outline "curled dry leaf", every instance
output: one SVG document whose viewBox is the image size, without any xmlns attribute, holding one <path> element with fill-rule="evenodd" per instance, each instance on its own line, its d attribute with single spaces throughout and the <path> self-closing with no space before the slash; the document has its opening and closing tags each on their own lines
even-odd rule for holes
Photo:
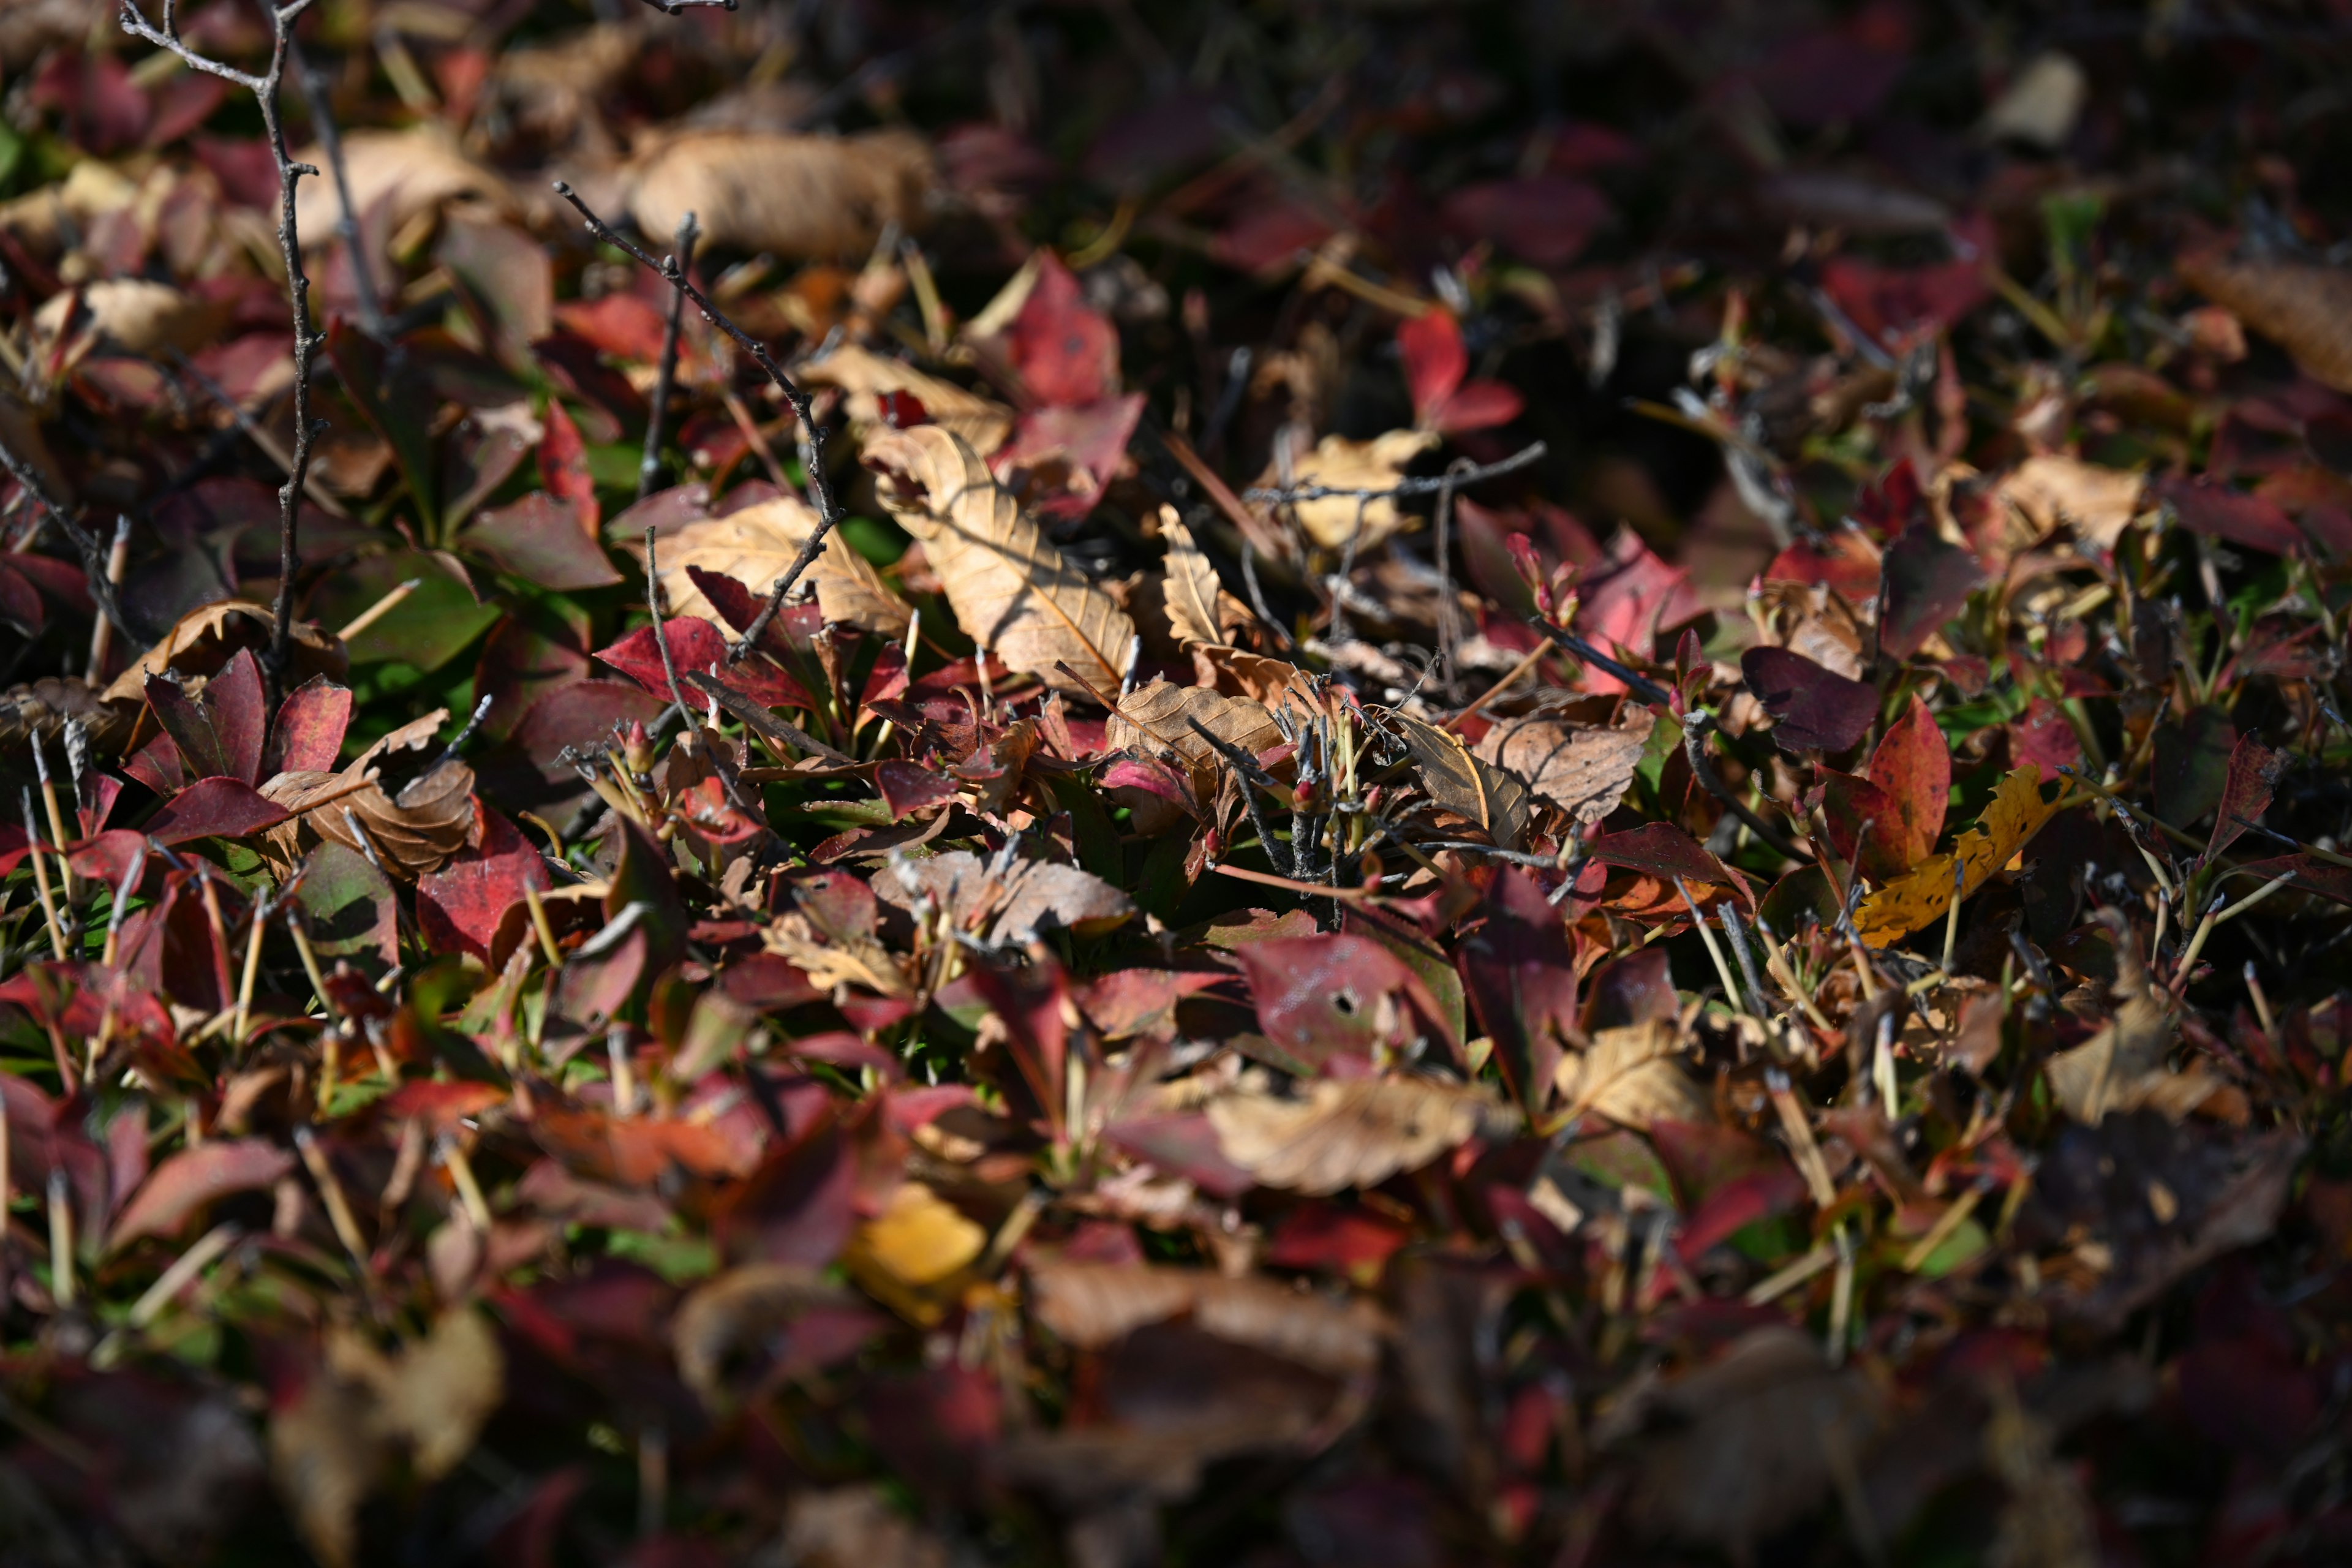
<svg viewBox="0 0 2352 1568">
<path fill-rule="evenodd" d="M 1526 782 L 1537 794 L 1564 809 L 1580 828 L 1598 823 L 1617 807 L 1632 783 L 1654 723 L 1654 712 L 1647 707 L 1629 706 L 1614 727 L 1587 726 L 1538 711 L 1492 728 L 1475 749 L 1474 756 Z"/>
<path fill-rule="evenodd" d="M 2072 1119 L 2094 1126 L 2110 1114 L 2150 1109 L 2177 1122 L 2221 1089 L 2221 1080 L 2198 1061 L 2179 1072 L 2167 1070 L 2164 1061 L 2175 1034 L 2175 1019 L 2151 989 L 2126 928 L 2115 946 L 2117 972 L 2111 990 L 2117 1005 L 2110 1017 L 2083 1045 L 2053 1054 L 2044 1066 L 2051 1089 Z"/>
<path fill-rule="evenodd" d="M 1419 1077 L 1313 1080 L 1299 1098 L 1285 1098 L 1247 1090 L 1221 1097 L 1206 1108 L 1226 1159 L 1250 1172 L 1263 1185 L 1327 1195 L 1350 1186 L 1371 1187 L 1402 1171 L 1416 1170 L 1488 1128 L 1505 1125 L 1505 1112 L 1492 1096 L 1473 1087 Z"/>
<path fill-rule="evenodd" d="M 960 851 L 905 860 L 875 879 L 875 892 L 881 900 L 907 907 L 926 895 L 934 899 L 960 929 L 971 930 L 976 922 L 986 923 L 986 941 L 997 945 L 1023 942 L 1056 928 L 1086 935 L 1101 935 L 1132 916 L 1135 907 L 1127 894 L 1077 868 L 1045 861 L 1016 860 L 1000 875 L 992 875 L 990 863 L 970 851 Z"/>
<path fill-rule="evenodd" d="M 782 496 L 727 515 L 690 522 L 663 543 L 659 552 L 664 588 L 673 615 L 724 621 L 690 577 L 688 567 L 734 577 L 763 600 L 808 541 L 817 521 L 814 511 L 797 497 Z M 845 623 L 888 638 L 903 637 L 908 626 L 909 608 L 869 562 L 838 531 L 830 535 L 800 580 L 814 585 L 820 610 L 827 623 Z"/>
<path fill-rule="evenodd" d="M 358 1513 L 387 1458 L 387 1446 L 373 1419 L 373 1403 L 365 1388 L 324 1368 L 316 1371 L 291 1402 L 276 1411 L 268 1427 L 268 1441 L 273 1479 L 304 1542 L 327 1568 L 344 1568 L 355 1559 Z"/>
<path fill-rule="evenodd" d="M 730 1361 L 740 1353 L 752 1350 L 794 1317 L 813 1308 L 843 1307 L 851 1301 L 847 1293 L 803 1264 L 755 1263 L 725 1273 L 696 1288 L 680 1305 L 669 1331 L 681 1380 L 715 1411 L 728 1408 L 734 1403 L 727 1375 Z"/>
<path fill-rule="evenodd" d="M 1162 506 L 1158 525 L 1166 545 L 1163 598 L 1171 629 L 1181 645 L 1228 646 L 1235 629 L 1251 625 L 1255 618 L 1249 609 L 1223 589 L 1214 569 L 1172 507 Z"/>
<path fill-rule="evenodd" d="M 1653 1017 L 1635 1024 L 1597 1030 L 1583 1048 L 1563 1057 L 1554 1074 L 1564 1121 L 1591 1112 L 1632 1129 L 1645 1131 L 1660 1121 L 1705 1122 L 1710 1119 L 1706 1100 L 1679 1065 L 1681 1040 L 1675 1020 Z"/>
<path fill-rule="evenodd" d="M 2146 483 L 2137 472 L 2108 468 L 2059 454 L 2032 457 L 2001 481 L 1996 493 L 2043 534 L 2063 524 L 2103 551 L 2112 551 L 2121 533 L 2142 507 Z"/>
<path fill-rule="evenodd" d="M 2190 255 L 2180 258 L 2178 268 L 2184 280 L 2285 349 L 2314 378 L 2340 392 L 2352 393 L 2352 273 L 2338 268 L 2269 260 L 2233 261 L 2216 255 Z"/>
<path fill-rule="evenodd" d="M 1120 684 L 1134 624 L 1085 572 L 1068 563 L 997 482 L 970 445 L 945 429 L 925 426 L 880 435 L 868 444 L 864 460 L 881 476 L 884 504 L 921 542 L 962 629 L 1008 669 L 1037 675 L 1057 689 L 1116 691 Z M 1064 663 L 1084 679 L 1074 682 L 1057 668 Z"/>
<path fill-rule="evenodd" d="M 645 234 L 669 236 L 689 210 L 697 215 L 704 247 L 768 252 L 792 258 L 845 258 L 867 252 L 887 226 L 908 231 L 919 226 L 934 177 L 929 148 L 920 138 L 900 130 L 846 137 L 808 136 L 743 131 L 688 132 L 658 142 L 634 160 L 627 171 L 629 213 Z"/>
<path fill-rule="evenodd" d="M 438 710 L 382 738 L 339 773 L 291 769 L 266 782 L 259 794 L 284 808 L 293 819 L 270 830 L 270 843 L 288 859 L 298 858 L 322 838 L 381 859 L 387 874 L 410 881 L 436 870 L 473 838 L 477 826 L 472 768 L 455 759 L 443 760 L 388 795 L 380 782 L 352 788 L 372 770 L 398 766 L 403 753 L 423 752 L 436 746 L 448 711 Z M 347 809 L 364 833 L 364 843 L 344 816 Z"/>
<path fill-rule="evenodd" d="M 821 932 L 805 916 L 795 911 L 782 914 L 761 933 L 765 951 L 779 954 L 803 972 L 811 984 L 824 992 L 845 984 L 858 986 L 883 996 L 902 998 L 914 995 L 914 985 L 901 962 L 872 933 Z"/>
<path fill-rule="evenodd" d="M 1408 464 L 1440 442 L 1436 432 L 1399 430 L 1362 442 L 1334 435 L 1325 436 L 1312 451 L 1296 458 L 1287 482 L 1290 486 L 1356 490 L 1385 490 L 1399 483 Z M 1391 495 L 1362 499 L 1350 495 L 1298 500 L 1292 507 L 1300 527 L 1316 545 L 1328 550 L 1344 550 L 1352 537 L 1359 551 L 1368 550 L 1403 528 L 1406 521 Z M 1271 471 L 1260 482 L 1268 488 L 1286 481 Z"/>
<path fill-rule="evenodd" d="M 890 395 L 908 395 L 920 405 L 925 418 L 963 439 L 982 458 L 992 456 L 1004 444 L 1013 426 L 1014 414 L 1011 408 L 959 385 L 853 343 L 845 343 L 799 367 L 796 373 L 804 384 L 835 386 L 846 395 L 845 409 L 854 431 L 861 435 L 878 429 L 897 427 L 901 421 L 886 416 L 882 400 Z"/>
<path fill-rule="evenodd" d="M 496 1335 L 477 1311 L 461 1306 L 444 1314 L 423 1339 L 389 1356 L 353 1332 L 338 1332 L 329 1338 L 329 1363 L 343 1379 L 370 1390 L 376 1398 L 370 1418 L 381 1433 L 405 1444 L 419 1475 L 429 1481 L 446 1474 L 472 1450 L 482 1426 L 504 1398 L 504 1358 Z"/>
<path fill-rule="evenodd" d="M 226 666 L 240 650 L 260 655 L 268 647 L 272 624 L 268 609 L 239 601 L 220 600 L 190 612 L 108 686 L 102 697 L 107 703 L 142 703 L 148 679 L 169 671 L 181 676 L 183 689 L 192 696 L 202 689 L 195 678 L 208 678 Z M 349 658 L 341 639 L 309 622 L 296 621 L 289 629 L 289 665 L 285 683 L 289 690 L 321 674 L 340 682 L 349 672 Z"/>
<path fill-rule="evenodd" d="M 1400 731 L 1411 752 L 1423 787 L 1436 805 L 1486 831 L 1497 847 L 1520 849 L 1529 819 L 1528 789 L 1513 774 L 1473 753 L 1456 734 L 1407 715 L 1391 712 L 1386 720 Z"/>
<path fill-rule="evenodd" d="M 1032 1270 L 1033 1310 L 1039 1321 L 1070 1344 L 1090 1349 L 1110 1345 L 1139 1328 L 1189 1313 L 1197 1327 L 1223 1340 L 1249 1345 L 1335 1376 L 1360 1375 L 1376 1365 L 1388 1326 L 1379 1312 L 1361 1300 L 1340 1302 L 1297 1292 L 1256 1276 L 1232 1279 L 1203 1271 L 1143 1265 L 1060 1262 Z"/>
</svg>

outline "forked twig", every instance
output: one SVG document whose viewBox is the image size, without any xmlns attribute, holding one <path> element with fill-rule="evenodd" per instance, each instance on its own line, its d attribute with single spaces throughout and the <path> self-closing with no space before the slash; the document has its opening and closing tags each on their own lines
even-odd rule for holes
<svg viewBox="0 0 2352 1568">
<path fill-rule="evenodd" d="M 163 0 L 163 26 L 151 25 L 136 0 L 121 0 L 120 24 L 127 33 L 169 51 L 193 69 L 219 78 L 255 94 L 280 181 L 278 237 L 287 279 L 293 333 L 293 446 L 285 483 L 280 489 L 279 579 L 272 613 L 271 640 L 264 663 L 269 711 L 275 712 L 288 660 L 295 577 L 298 570 L 297 536 L 299 508 L 316 440 L 326 426 L 311 417 L 309 386 L 313 358 L 323 339 L 312 330 L 296 214 L 299 178 L 320 172 L 290 157 L 280 111 L 281 87 L 295 47 L 294 26 L 312 0 L 290 0 L 285 5 L 266 5 L 273 34 L 268 69 L 258 75 L 226 65 L 193 50 L 180 37 L 176 0 Z"/>
<path fill-rule="evenodd" d="M 827 433 L 814 419 L 811 395 L 786 374 L 767 348 L 736 324 L 686 274 L 675 256 L 659 262 L 641 247 L 618 234 L 587 205 L 567 182 L 556 181 L 553 189 L 581 215 L 589 231 L 599 240 L 615 247 L 667 279 L 679 293 L 692 300 L 707 320 L 738 344 L 765 374 L 794 412 L 808 446 L 807 480 L 819 518 L 792 563 L 771 588 L 768 599 L 741 638 L 730 647 L 730 661 L 740 661 L 763 637 L 793 586 L 824 547 L 828 536 L 845 516 L 825 466 Z"/>
</svg>

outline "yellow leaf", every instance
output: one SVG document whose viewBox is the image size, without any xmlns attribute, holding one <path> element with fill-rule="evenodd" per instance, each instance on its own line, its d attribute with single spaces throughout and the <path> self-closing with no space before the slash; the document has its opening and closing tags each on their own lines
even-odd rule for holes
<svg viewBox="0 0 2352 1568">
<path fill-rule="evenodd" d="M 1885 946 L 1944 917 L 1952 901 L 1955 861 L 1962 867 L 1961 897 L 1973 893 L 2041 830 L 2057 808 L 2041 798 L 2039 766 L 2030 763 L 2005 775 L 1976 826 L 1961 833 L 1954 853 L 1933 856 L 1906 876 L 1864 899 L 1854 916 L 1855 930 L 1867 945 Z"/>
<path fill-rule="evenodd" d="M 942 1291 L 964 1268 L 980 1256 L 987 1241 L 987 1232 L 920 1183 L 908 1182 L 898 1186 L 883 1214 L 861 1226 L 844 1258 L 853 1277 L 872 1294 L 914 1322 L 931 1322 L 940 1316 Z"/>
<path fill-rule="evenodd" d="M 1335 435 L 1325 436 L 1313 450 L 1297 457 L 1288 482 L 1299 489 L 1314 487 L 1349 491 L 1383 491 L 1396 486 L 1412 459 L 1437 445 L 1439 438 L 1433 432 L 1397 430 L 1367 441 L 1355 441 Z M 1360 552 L 1366 551 L 1405 526 L 1406 519 L 1391 495 L 1362 497 L 1349 493 L 1299 500 L 1292 508 L 1298 523 L 1314 543 L 1327 550 L 1342 551 L 1353 538 Z M 1270 486 L 1283 481 L 1272 473 L 1263 481 Z"/>
</svg>

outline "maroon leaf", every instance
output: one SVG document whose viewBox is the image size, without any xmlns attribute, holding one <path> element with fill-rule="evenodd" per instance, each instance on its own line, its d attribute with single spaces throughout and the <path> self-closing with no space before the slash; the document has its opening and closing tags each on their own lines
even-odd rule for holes
<svg viewBox="0 0 2352 1568">
<path fill-rule="evenodd" d="M 511 574 L 552 591 L 568 592 L 612 585 L 623 581 L 572 503 L 547 491 L 536 491 L 511 504 L 483 514 L 458 535 L 458 546 Z"/>
<path fill-rule="evenodd" d="M 455 948 L 486 956 L 506 909 L 525 898 L 525 889 L 550 889 L 553 882 L 539 855 L 504 816 L 476 801 L 479 847 L 463 849 L 438 870 L 419 878 L 416 891 L 418 923 L 431 950 L 447 952 Z"/>
<path fill-rule="evenodd" d="M 257 662 L 249 649 L 240 649 L 226 667 L 209 679 L 201 694 L 192 695 L 175 682 L 160 676 L 148 677 L 145 695 L 157 721 L 173 740 L 188 768 L 197 777 L 228 776 L 249 785 L 259 782 L 266 728 L 264 690 Z"/>
<path fill-rule="evenodd" d="M 1779 647 L 1753 647 L 1742 654 L 1741 668 L 1747 684 L 1778 722 L 1771 733 L 1776 745 L 1791 753 L 1815 750 L 1834 753 L 1848 751 L 1861 741 L 1877 714 L 1878 696 L 1873 687 L 1840 675 L 1802 656 Z"/>
<path fill-rule="evenodd" d="M 294 1157 L 283 1149 L 259 1140 L 217 1140 L 175 1153 L 158 1166 L 121 1213 L 108 1240 L 114 1248 L 142 1236 L 173 1234 L 196 1211 L 219 1198 L 234 1194 L 269 1187 L 293 1168 Z"/>
<path fill-rule="evenodd" d="M 727 684 L 769 707 L 788 707 L 812 711 L 816 705 L 798 682 L 758 652 L 738 663 L 729 663 L 729 641 L 714 624 L 699 617 L 679 616 L 668 620 L 663 628 L 671 659 L 682 680 L 688 672 L 704 672 L 718 665 Z M 595 654 L 595 658 L 627 675 L 656 696 L 676 701 L 678 695 L 668 683 L 653 628 L 646 626 Z M 698 695 L 688 690 L 688 700 L 699 702 Z"/>
<path fill-rule="evenodd" d="M 1370 1058 L 1381 1045 L 1403 1043 L 1417 1022 L 1432 1037 L 1444 1034 L 1438 1009 L 1418 976 L 1381 944 L 1367 937 L 1323 934 L 1294 938 L 1276 938 L 1236 948 L 1233 954 L 1250 984 L 1263 1036 L 1284 1056 L 1313 1071 L 1339 1055 Z M 1406 1019 L 1400 1003 L 1412 1006 L 1420 1019 Z"/>
<path fill-rule="evenodd" d="M 2153 486 L 2156 497 L 2170 507 L 2181 526 L 2195 533 L 2221 539 L 2276 556 L 2305 552 L 2304 536 L 2282 509 L 2268 500 L 2235 491 L 2209 479 L 2167 479 Z"/>
<path fill-rule="evenodd" d="M 1590 856 L 1602 864 L 1640 872 L 1668 882 L 1678 877 L 1692 884 L 1706 883 L 1729 888 L 1745 899 L 1745 884 L 1716 857 L 1687 834 L 1668 823 L 1650 823 L 1631 830 L 1590 840 L 1588 847 Z"/>
<path fill-rule="evenodd" d="M 2238 738 L 2231 752 L 2216 819 L 2206 854 L 2209 860 L 2220 855 L 2251 826 L 2259 826 L 2271 803 L 2275 785 L 2292 760 L 2288 752 L 2269 751 L 2252 734 Z"/>
<path fill-rule="evenodd" d="M 289 770 L 333 771 L 353 710 L 352 691 L 319 676 L 303 684 L 283 700 L 271 732 L 260 776 L 267 778 Z"/>
<path fill-rule="evenodd" d="M 1496 1058 L 1509 1089 L 1531 1120 L 1539 1119 L 1550 1098 L 1554 1072 L 1562 1054 L 1562 1032 L 1575 1026 L 1577 995 L 1574 948 L 1560 911 L 1551 906 L 1540 883 L 1528 871 L 1505 867 L 1488 886 L 1484 923 L 1461 944 L 1458 962 L 1467 994 L 1495 1047 Z"/>
<path fill-rule="evenodd" d="M 1050 959 L 1017 972 L 982 963 L 967 972 L 972 985 L 1004 1028 L 1007 1047 L 1019 1076 L 1019 1083 L 1000 1085 L 1011 1094 L 1024 1089 L 1033 1103 L 1032 1115 L 1062 1129 L 1067 1110 L 1065 1089 L 1068 1047 L 1068 1019 L 1074 1010 L 1066 973 Z"/>
<path fill-rule="evenodd" d="M 1928 523 L 1916 521 L 1889 546 L 1882 561 L 1881 607 L 1878 630 L 1879 652 L 1893 660 L 1908 658 L 1965 606 L 1969 595 L 1983 579 L 1983 571 L 1970 552 L 1944 541 Z"/>
<path fill-rule="evenodd" d="M 1901 878 L 1920 858 L 1908 858 L 1906 827 L 1902 805 L 1874 781 L 1825 768 L 1822 772 L 1822 811 L 1829 838 L 1837 855 L 1874 882 L 1886 883 Z"/>
<path fill-rule="evenodd" d="M 166 802 L 145 824 L 142 831 L 168 847 L 203 837 L 240 837 L 286 820 L 287 812 L 236 778 L 211 777 L 196 781 Z"/>
<path fill-rule="evenodd" d="M 877 781 L 878 792 L 894 822 L 901 820 L 910 813 L 956 800 L 961 786 L 951 778 L 909 763 L 886 760 L 878 766 Z"/>
</svg>

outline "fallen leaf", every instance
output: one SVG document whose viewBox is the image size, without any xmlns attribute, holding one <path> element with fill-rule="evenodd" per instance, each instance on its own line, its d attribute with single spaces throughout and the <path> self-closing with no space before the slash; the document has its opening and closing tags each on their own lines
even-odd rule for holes
<svg viewBox="0 0 2352 1568">
<path fill-rule="evenodd" d="M 630 213 L 643 234 L 670 236 L 688 211 L 698 217 L 704 247 L 772 253 L 794 259 L 864 256 L 887 226 L 908 231 L 920 226 L 934 177 L 928 146 L 909 132 L 892 129 L 844 137 L 721 130 L 684 132 L 654 139 L 625 169 Z"/>
<path fill-rule="evenodd" d="M 1391 491 L 1404 476 L 1405 468 L 1418 456 L 1435 447 L 1440 438 L 1434 431 L 1399 431 L 1387 433 L 1370 441 L 1354 441 L 1335 434 L 1324 436 L 1312 451 L 1297 456 L 1286 480 L 1273 471 L 1260 479 L 1261 485 L 1370 491 Z M 1297 500 L 1289 506 L 1300 527 L 1316 545 L 1328 550 L 1344 550 L 1352 538 L 1360 552 L 1367 552 L 1405 526 L 1406 519 L 1390 494 L 1366 499 L 1347 495 Z"/>
<path fill-rule="evenodd" d="M 1659 1121 L 1698 1121 L 1709 1119 L 1707 1101 L 1678 1064 L 1682 1052 L 1679 1032 L 1672 1020 L 1652 1018 L 1639 1023 L 1595 1031 L 1584 1046 L 1560 1058 L 1554 1077 L 1563 1121 L 1592 1112 L 1636 1131 L 1644 1130 Z"/>
<path fill-rule="evenodd" d="M 2039 769 L 2030 763 L 2003 776 L 1978 825 L 1961 833 L 1954 853 L 1937 855 L 1920 864 L 1906 877 L 1865 897 L 1855 910 L 1854 924 L 1861 940 L 1873 946 L 1885 946 L 1942 918 L 1952 901 L 1955 861 L 1963 868 L 1960 896 L 1966 898 L 2005 865 L 2055 814 L 2055 805 L 2042 802 Z"/>
<path fill-rule="evenodd" d="M 1120 685 L 1134 625 L 1087 574 L 1066 562 L 995 480 L 971 446 L 935 426 L 879 434 L 868 446 L 864 460 L 881 476 L 885 506 L 921 542 L 963 630 L 1008 669 L 1038 676 L 1058 690 L 1115 692 Z M 1057 668 L 1066 663 L 1083 679 L 1075 682 Z"/>
<path fill-rule="evenodd" d="M 1654 724 L 1655 713 L 1646 707 L 1628 706 L 1614 727 L 1580 724 L 1539 711 L 1505 721 L 1489 730 L 1473 754 L 1525 782 L 1535 793 L 1567 811 L 1577 827 L 1591 827 L 1617 808 L 1630 787 Z"/>
<path fill-rule="evenodd" d="M 1491 1097 L 1469 1086 L 1412 1076 L 1312 1080 L 1296 1099 L 1239 1091 L 1211 1101 L 1206 1112 L 1226 1158 L 1247 1171 L 1263 1185 L 1321 1195 L 1351 1186 L 1372 1188 L 1400 1172 L 1419 1169 L 1490 1127 L 1500 1130 L 1507 1120 Z"/>
<path fill-rule="evenodd" d="M 762 602 L 807 542 L 817 521 L 814 512 L 798 497 L 782 496 L 720 517 L 692 521 L 659 543 L 663 586 L 674 616 L 723 619 L 689 574 L 694 567 L 737 579 Z M 909 608 L 873 565 L 838 531 L 830 535 L 800 580 L 814 585 L 819 608 L 827 623 L 845 623 L 887 638 L 903 638 L 908 629 Z"/>
<path fill-rule="evenodd" d="M 1473 753 L 1456 734 L 1410 716 L 1392 712 L 1386 720 L 1399 730 L 1412 757 L 1421 784 L 1434 803 L 1486 832 L 1499 848 L 1521 849 L 1530 815 L 1528 787 L 1511 773 Z"/>
<path fill-rule="evenodd" d="M 1177 687 L 1160 677 L 1121 698 L 1106 727 L 1104 745 L 1109 751 L 1129 751 L 1152 758 L 1172 751 L 1192 773 L 1198 798 L 1211 798 L 1215 776 L 1226 764 L 1216 749 L 1193 728 L 1194 724 L 1253 758 L 1283 743 L 1283 737 L 1265 704 L 1248 698 L 1228 696 L 1200 687 Z"/>
<path fill-rule="evenodd" d="M 1163 598 L 1171 629 L 1181 645 L 1230 645 L 1233 631 L 1255 621 L 1251 612 L 1223 589 L 1214 569 L 1172 507 L 1162 506 L 1158 525 L 1166 546 Z"/>
<path fill-rule="evenodd" d="M 1334 1300 L 1295 1291 L 1264 1278 L 1226 1279 L 1207 1271 L 1147 1265 L 1058 1262 L 1032 1269 L 1033 1311 L 1039 1322 L 1071 1345 L 1092 1349 L 1112 1344 L 1139 1329 L 1188 1313 L 1201 1330 L 1341 1377 L 1368 1372 L 1377 1362 L 1387 1330 L 1381 1316 L 1365 1301 Z"/>
<path fill-rule="evenodd" d="M 2142 509 L 2146 485 L 2139 473 L 2109 468 L 2060 455 L 2039 455 L 2027 459 L 2000 482 L 1995 493 L 2023 514 L 2037 531 L 2046 533 L 2063 524 L 2102 551 L 2112 552 L 2124 529 Z"/>
<path fill-rule="evenodd" d="M 2182 279 L 2287 350 L 2314 378 L 2340 392 L 2352 393 L 2352 275 L 2342 268 L 2284 261 L 2259 260 L 2234 261 L 2210 252 L 2183 256 L 2177 264 Z"/>
<path fill-rule="evenodd" d="M 867 432 L 905 423 L 885 412 L 886 399 L 911 397 L 921 408 L 923 419 L 948 430 L 966 441 L 982 458 L 990 457 L 1006 443 L 1014 421 L 1013 410 L 954 384 L 854 343 L 845 342 L 799 367 L 796 373 L 803 384 L 835 386 L 847 395 L 845 410 L 861 442 Z"/>
</svg>

